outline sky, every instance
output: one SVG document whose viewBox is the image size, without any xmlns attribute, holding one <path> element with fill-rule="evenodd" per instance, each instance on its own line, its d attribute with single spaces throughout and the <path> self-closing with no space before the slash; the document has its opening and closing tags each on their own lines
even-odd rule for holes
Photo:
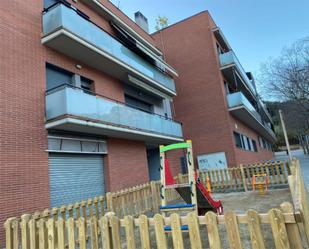
<svg viewBox="0 0 309 249">
<path fill-rule="evenodd" d="M 148 18 L 150 32 L 155 32 L 155 19 L 159 16 L 167 16 L 170 25 L 204 10 L 209 10 L 217 25 L 220 27 L 240 61 L 246 71 L 251 71 L 256 77 L 259 73 L 261 63 L 265 62 L 270 58 L 276 58 L 284 47 L 288 46 L 300 38 L 309 37 L 309 0 L 206 0 L 113 0 L 111 1 L 133 20 L 134 18 L 134 13 L 139 10 Z"/>
</svg>

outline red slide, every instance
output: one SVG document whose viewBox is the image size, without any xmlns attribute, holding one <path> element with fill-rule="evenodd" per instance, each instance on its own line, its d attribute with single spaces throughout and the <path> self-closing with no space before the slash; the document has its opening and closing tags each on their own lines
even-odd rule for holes
<svg viewBox="0 0 309 249">
<path fill-rule="evenodd" d="M 219 214 L 223 214 L 223 207 L 221 201 L 217 201 L 213 200 L 209 193 L 197 176 L 198 175 L 195 175 L 197 191 L 197 197 L 198 205 L 202 208 L 206 208 L 208 211 L 209 209 L 215 211 Z M 167 186 L 173 185 L 176 184 L 176 183 L 171 173 L 169 162 L 166 158 L 165 161 L 165 181 Z M 187 203 L 191 202 L 191 191 L 189 187 L 186 188 L 182 187 L 180 188 L 176 188 L 176 190 L 180 195 Z"/>
<path fill-rule="evenodd" d="M 223 208 L 222 204 L 220 200 L 218 201 L 213 200 L 209 193 L 205 187 L 199 179 L 198 177 L 196 180 L 196 185 L 198 190 L 200 190 L 200 191 L 205 199 L 206 199 L 213 208 L 217 210 L 217 212 L 219 215 L 223 214 Z"/>
</svg>

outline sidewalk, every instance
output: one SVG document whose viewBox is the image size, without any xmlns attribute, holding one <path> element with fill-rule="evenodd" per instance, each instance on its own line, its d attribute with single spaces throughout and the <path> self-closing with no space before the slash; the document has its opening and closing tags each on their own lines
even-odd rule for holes
<svg viewBox="0 0 309 249">
<path fill-rule="evenodd" d="M 304 179 L 308 192 L 309 190 L 309 156 L 304 155 L 303 150 L 293 150 L 292 152 L 291 150 L 292 157 L 295 157 L 300 160 L 300 162 Z M 275 155 L 276 160 L 281 160 L 285 161 L 288 160 L 288 156 L 287 156 L 286 152 L 276 152 Z"/>
</svg>

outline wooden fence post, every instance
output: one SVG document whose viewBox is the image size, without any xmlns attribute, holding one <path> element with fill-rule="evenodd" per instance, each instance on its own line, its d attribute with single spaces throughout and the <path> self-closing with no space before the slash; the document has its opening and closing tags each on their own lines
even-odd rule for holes
<svg viewBox="0 0 309 249">
<path fill-rule="evenodd" d="M 254 210 L 250 209 L 247 211 L 249 234 L 250 234 L 251 242 L 252 249 L 265 249 L 265 246 L 263 237 L 260 224 L 260 219 L 258 213 Z"/>
<path fill-rule="evenodd" d="M 197 215 L 195 212 L 191 212 L 186 216 L 187 218 L 189 231 L 189 235 L 191 247 L 193 249 L 202 249 L 202 244 L 200 232 L 199 225 L 199 223 Z"/>
<path fill-rule="evenodd" d="M 75 249 L 75 223 L 73 218 L 69 218 L 66 222 L 68 237 L 68 248 L 71 249 Z"/>
<path fill-rule="evenodd" d="M 181 221 L 179 216 L 177 213 L 173 213 L 172 215 L 171 213 L 170 219 L 172 232 L 173 248 L 176 249 L 184 249 L 184 245 L 181 228 Z"/>
<path fill-rule="evenodd" d="M 230 245 L 230 249 L 240 249 L 244 248 L 242 246 L 240 237 L 239 228 L 236 215 L 234 211 L 229 211 L 224 214 L 224 216 L 225 222 L 228 239 Z"/>
<path fill-rule="evenodd" d="M 208 236 L 209 244 L 210 249 L 221 249 L 221 242 L 219 234 L 219 231 L 217 223 L 217 215 L 213 212 L 207 212 L 205 215 L 205 219 L 207 223 L 206 222 Z"/>
<path fill-rule="evenodd" d="M 13 236 L 13 221 L 17 218 L 10 218 L 5 221 L 4 226 L 6 233 L 5 232 L 6 236 L 6 249 L 12 249 L 19 248 L 14 245 Z"/>
<path fill-rule="evenodd" d="M 240 168 L 242 180 L 244 188 L 244 191 L 247 192 L 248 191 L 247 188 L 246 180 L 244 172 L 243 166 L 244 165 L 240 164 Z"/>
<path fill-rule="evenodd" d="M 41 218 L 38 222 L 39 236 L 39 249 L 44 249 L 48 247 L 47 244 L 47 233 L 45 219 Z"/>
<path fill-rule="evenodd" d="M 274 240 L 276 249 L 284 248 L 286 249 L 290 249 L 290 245 L 286 229 L 284 217 L 282 213 L 279 209 L 271 209 L 268 213 Z"/>
<path fill-rule="evenodd" d="M 77 222 L 78 231 L 78 235 L 79 247 L 81 249 L 85 249 L 87 248 L 86 243 L 86 229 L 85 231 L 86 224 L 85 226 L 86 222 L 85 219 L 82 217 L 80 217 Z"/>
<path fill-rule="evenodd" d="M 149 232 L 149 228 L 148 219 L 146 215 L 140 215 L 139 218 L 139 225 L 140 233 L 141 247 L 146 249 L 150 249 L 151 248 L 150 243 Z"/>
<path fill-rule="evenodd" d="M 112 247 L 112 241 L 110 228 L 109 223 L 109 217 L 111 213 L 106 213 L 105 216 L 104 216 L 100 219 L 99 224 L 101 232 L 102 245 L 104 249 L 111 249 Z"/>
<path fill-rule="evenodd" d="M 47 235 L 48 241 L 48 249 L 53 249 L 57 248 L 55 246 L 55 224 L 53 219 L 51 218 L 49 219 L 48 219 L 47 223 L 48 237 Z"/>
<path fill-rule="evenodd" d="M 152 205 L 153 213 L 155 214 L 159 212 L 159 208 L 158 203 L 159 194 L 157 192 L 156 183 L 155 181 L 151 181 L 150 184 L 151 189 L 152 201 Z"/>
<path fill-rule="evenodd" d="M 29 232 L 28 223 L 30 219 L 31 215 L 27 214 L 25 214 L 21 216 L 21 230 L 22 248 L 25 249 L 29 249 L 30 244 L 29 239 Z"/>
<path fill-rule="evenodd" d="M 37 240 L 37 236 L 36 236 L 37 234 L 36 223 L 35 219 L 32 218 L 28 223 L 29 232 L 30 248 L 31 249 L 36 249 L 38 247 Z"/>
<path fill-rule="evenodd" d="M 65 246 L 65 236 L 66 232 L 65 227 L 65 221 L 63 219 L 59 219 L 57 222 L 56 227 L 57 225 L 57 241 L 58 249 L 63 249 L 67 248 Z"/>
<path fill-rule="evenodd" d="M 120 226 L 120 222 L 118 218 L 113 214 L 115 213 L 110 213 L 109 218 L 109 222 L 111 226 L 111 233 L 112 247 L 114 249 L 121 249 L 121 241 Z"/>
<path fill-rule="evenodd" d="M 97 220 L 96 216 L 92 216 L 89 220 L 88 222 L 90 229 L 91 248 L 94 249 L 99 249 L 98 233 Z"/>
<path fill-rule="evenodd" d="M 166 237 L 164 229 L 164 219 L 161 214 L 156 214 L 154 217 L 155 235 L 156 236 L 157 248 L 163 249 L 167 249 L 168 248 L 167 245 Z"/>
<path fill-rule="evenodd" d="M 130 249 L 135 249 L 136 247 L 135 241 L 134 226 L 134 221 L 133 217 L 129 215 L 130 216 L 125 216 L 124 219 L 125 232 L 126 238 L 127 248 Z"/>
<path fill-rule="evenodd" d="M 106 200 L 107 210 L 108 212 L 112 212 L 113 210 L 112 198 L 112 194 L 113 193 L 110 192 L 106 193 Z"/>
<path fill-rule="evenodd" d="M 286 223 L 286 228 L 290 245 L 292 249 L 303 248 L 302 243 L 301 237 L 300 236 L 300 232 L 298 228 L 297 223 Z M 294 209 L 292 204 L 288 202 L 285 202 L 280 205 L 281 210 L 285 213 L 294 213 Z"/>
</svg>

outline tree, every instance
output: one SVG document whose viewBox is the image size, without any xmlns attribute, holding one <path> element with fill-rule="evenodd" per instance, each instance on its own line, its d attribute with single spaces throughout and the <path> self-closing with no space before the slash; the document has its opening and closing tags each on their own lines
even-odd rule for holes
<svg viewBox="0 0 309 249">
<path fill-rule="evenodd" d="M 263 64 L 261 68 L 261 75 L 258 82 L 262 82 L 262 92 L 267 96 L 285 103 L 282 107 L 287 124 L 289 134 L 297 134 L 300 142 L 304 149 L 305 153 L 309 153 L 309 37 L 298 41 L 291 45 L 290 47 L 283 49 L 281 55 L 275 59 L 271 59 L 266 63 Z"/>
<path fill-rule="evenodd" d="M 294 101 L 298 103 L 300 108 L 299 111 L 304 112 L 305 115 L 309 115 L 309 38 L 303 39 L 296 42 L 290 47 L 283 49 L 281 55 L 276 59 L 271 59 L 266 63 L 262 64 L 261 75 L 259 81 L 261 82 L 265 92 L 273 98 L 285 101 Z"/>
<path fill-rule="evenodd" d="M 156 24 L 155 29 L 158 31 L 162 29 L 163 29 L 168 26 L 168 18 L 164 16 L 158 16 L 156 19 Z"/>
</svg>

